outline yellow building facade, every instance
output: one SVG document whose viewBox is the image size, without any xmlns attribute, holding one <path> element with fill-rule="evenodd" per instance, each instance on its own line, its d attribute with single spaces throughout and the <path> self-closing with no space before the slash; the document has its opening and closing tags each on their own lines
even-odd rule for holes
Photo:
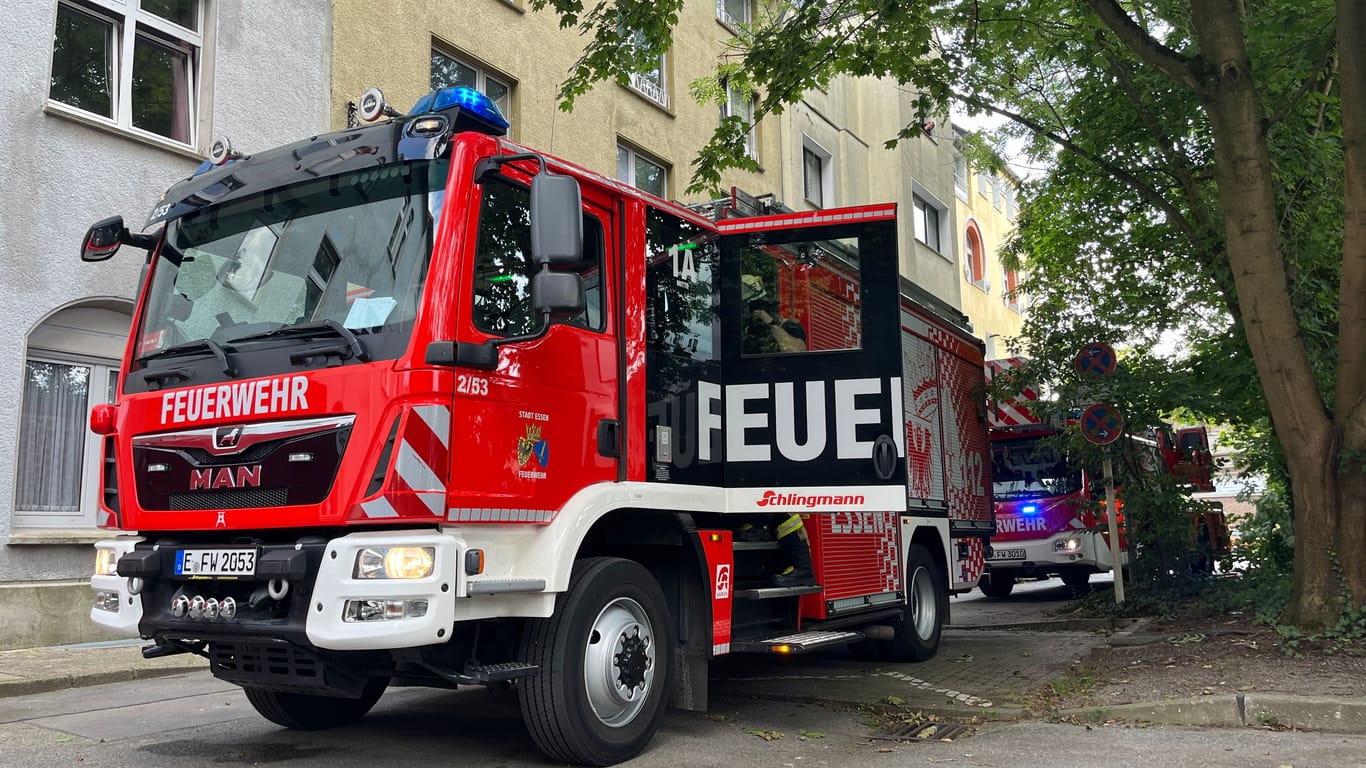
<svg viewBox="0 0 1366 768">
<path fill-rule="evenodd" d="M 1019 275 L 1005 268 L 1001 260 L 1001 249 L 1014 231 L 1018 212 L 1017 181 L 1011 174 L 973 167 L 961 153 L 954 153 L 954 203 L 957 215 L 957 235 L 962 267 L 960 275 L 963 312 L 969 317 L 977 335 L 986 342 L 987 359 L 1005 358 L 1011 354 L 1007 347 L 1007 340 L 1021 336 L 1028 299 L 1016 290 Z M 964 134 L 955 128 L 955 137 Z"/>
<path fill-rule="evenodd" d="M 666 197 L 688 203 L 706 201 L 704 196 L 684 194 L 691 178 L 691 161 L 719 125 L 721 107 L 697 103 L 688 92 L 689 83 L 711 73 L 739 24 L 750 21 L 759 6 L 747 0 L 692 0 L 684 5 L 674 30 L 673 45 L 656 70 L 632 76 L 629 86 L 603 81 L 577 99 L 571 112 L 559 110 L 556 93 L 587 42 L 576 30 L 563 30 L 553 12 L 531 12 L 521 0 L 465 0 L 459 4 L 401 0 L 380 9 L 374 0 L 334 0 L 332 126 L 345 126 L 348 106 L 368 87 L 380 87 L 391 104 L 403 111 L 437 85 L 470 84 L 494 98 L 511 122 L 509 139 Z M 960 307 L 959 254 L 953 228 L 952 145 L 947 124 L 889 150 L 882 146 L 914 118 L 914 98 L 891 80 L 839 78 L 823 91 L 813 91 L 782 115 L 759 122 L 751 143 L 759 172 L 729 170 L 721 179 L 723 191 L 733 186 L 753 196 L 770 194 L 787 207 L 800 210 L 898 201 L 901 272 L 947 303 Z M 746 117 L 753 104 L 735 94 L 726 109 Z"/>
</svg>

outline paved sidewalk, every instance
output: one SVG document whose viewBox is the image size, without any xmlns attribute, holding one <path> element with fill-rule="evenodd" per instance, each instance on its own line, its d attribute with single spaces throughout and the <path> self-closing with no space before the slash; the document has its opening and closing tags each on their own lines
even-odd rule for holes
<svg viewBox="0 0 1366 768">
<path fill-rule="evenodd" d="M 0 651 L 0 697 L 19 696 L 65 689 L 207 670 L 207 661 L 199 656 L 184 654 L 152 660 L 142 659 L 141 648 L 148 643 L 134 640 L 6 651 Z"/>
</svg>

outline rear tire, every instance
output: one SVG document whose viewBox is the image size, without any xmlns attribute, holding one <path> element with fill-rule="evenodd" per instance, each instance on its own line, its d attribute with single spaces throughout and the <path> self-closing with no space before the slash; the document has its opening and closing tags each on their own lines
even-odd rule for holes
<svg viewBox="0 0 1366 768">
<path fill-rule="evenodd" d="M 349 725 L 357 721 L 369 711 L 383 694 L 388 684 L 388 678 L 371 678 L 360 698 L 354 699 L 311 694 L 286 693 L 257 688 L 245 687 L 244 691 L 248 700 L 257 712 L 270 721 L 287 728 L 307 731 L 322 730 Z"/>
<path fill-rule="evenodd" d="M 1010 595 L 1016 582 L 1015 577 L 998 573 L 984 573 L 979 580 L 979 587 L 984 595 L 993 598 L 1004 598 Z"/>
<path fill-rule="evenodd" d="M 518 681 L 520 703 L 528 730 L 539 749 L 560 762 L 608 766 L 637 756 L 653 737 L 665 713 L 670 684 L 671 629 L 667 603 L 653 575 L 637 562 L 614 558 L 586 558 L 575 563 L 567 590 L 558 596 L 554 613 L 549 619 L 529 619 L 522 634 L 521 660 L 538 666 L 538 671 Z"/>
<path fill-rule="evenodd" d="M 912 544 L 908 552 L 906 572 L 907 600 L 900 614 L 891 622 L 895 632 L 892 639 L 877 641 L 883 655 L 887 660 L 897 662 L 918 662 L 933 658 L 938 653 L 947 606 L 946 576 L 929 551 L 922 545 Z"/>
</svg>

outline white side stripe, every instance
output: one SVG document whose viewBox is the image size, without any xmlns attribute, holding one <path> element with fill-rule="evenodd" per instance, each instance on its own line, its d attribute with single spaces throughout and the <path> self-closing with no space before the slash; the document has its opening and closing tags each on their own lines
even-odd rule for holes
<svg viewBox="0 0 1366 768">
<path fill-rule="evenodd" d="M 417 414 L 432 431 L 444 446 L 449 449 L 450 410 L 444 406 L 428 405 L 413 407 L 413 412 Z"/>
<path fill-rule="evenodd" d="M 405 439 L 400 443 L 398 455 L 394 467 L 397 474 L 413 491 L 444 491 L 445 487 L 436 474 L 408 443 Z"/>
</svg>

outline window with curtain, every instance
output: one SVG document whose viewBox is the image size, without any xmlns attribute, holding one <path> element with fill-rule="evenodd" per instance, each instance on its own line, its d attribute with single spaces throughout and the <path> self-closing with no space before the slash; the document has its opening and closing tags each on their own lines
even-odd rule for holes
<svg viewBox="0 0 1366 768">
<path fill-rule="evenodd" d="M 61 0 L 57 5 L 48 99 L 59 110 L 68 109 L 113 126 L 143 132 L 195 147 L 202 50 L 203 0 Z"/>
<path fill-rule="evenodd" d="M 117 380 L 117 365 L 114 361 L 98 362 L 60 361 L 55 355 L 30 356 L 26 362 L 21 407 L 15 501 L 16 527 L 93 527 L 98 496 L 101 449 L 100 438 L 88 429 L 88 419 L 91 406 L 113 401 Z"/>
</svg>

